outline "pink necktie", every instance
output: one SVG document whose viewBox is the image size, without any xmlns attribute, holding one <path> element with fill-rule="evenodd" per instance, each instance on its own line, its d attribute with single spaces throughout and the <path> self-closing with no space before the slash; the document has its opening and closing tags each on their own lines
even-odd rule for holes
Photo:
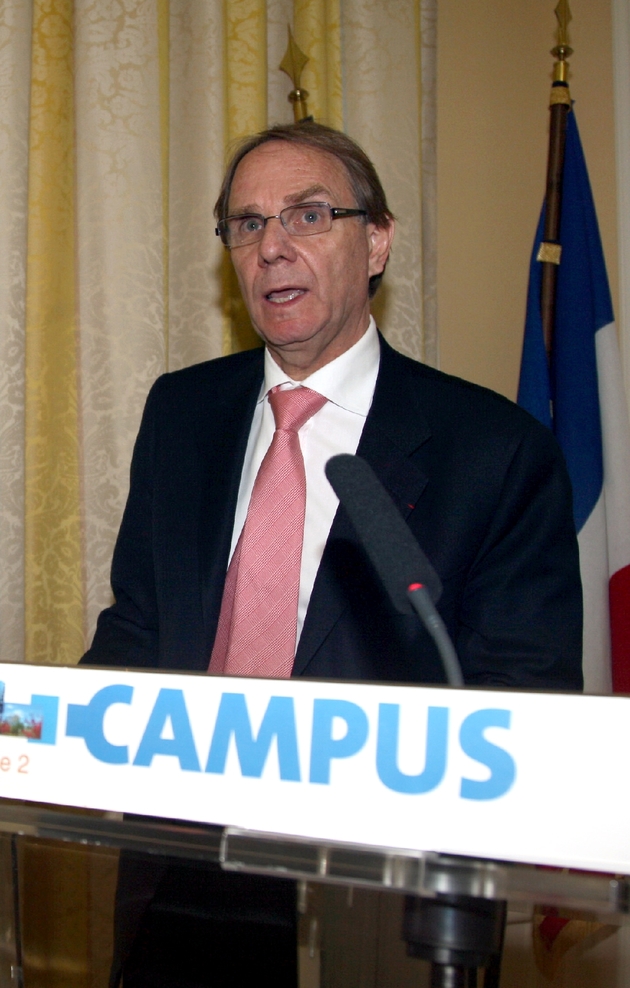
<svg viewBox="0 0 630 988">
<path fill-rule="evenodd" d="M 227 572 L 217 632 L 208 672 L 215 674 L 289 678 L 294 661 L 297 626 L 297 612 L 306 498 L 306 479 L 298 431 L 327 401 L 325 397 L 305 387 L 282 391 L 275 387 L 269 393 L 269 401 L 275 418 L 276 431 L 256 477 L 245 523 Z"/>
</svg>

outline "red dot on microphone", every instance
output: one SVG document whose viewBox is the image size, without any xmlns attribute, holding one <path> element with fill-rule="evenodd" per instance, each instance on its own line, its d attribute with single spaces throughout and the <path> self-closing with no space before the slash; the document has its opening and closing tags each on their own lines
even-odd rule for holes
<svg viewBox="0 0 630 988">
<path fill-rule="evenodd" d="M 425 588 L 423 587 L 425 586 L 421 583 L 413 583 L 409 585 L 408 590 L 410 591 L 414 591 Z"/>
</svg>

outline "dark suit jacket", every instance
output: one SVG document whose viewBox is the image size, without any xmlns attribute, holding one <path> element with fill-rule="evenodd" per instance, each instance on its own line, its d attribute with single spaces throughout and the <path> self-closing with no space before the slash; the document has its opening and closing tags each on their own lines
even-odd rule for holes
<svg viewBox="0 0 630 988">
<path fill-rule="evenodd" d="M 507 399 L 403 357 L 381 340 L 381 363 L 374 398 L 358 449 L 385 485 L 444 583 L 439 609 L 458 650 L 466 683 L 559 689 L 581 689 L 581 593 L 569 481 L 553 435 Z M 253 350 L 164 375 L 155 384 L 148 399 L 133 458 L 130 493 L 114 555 L 111 578 L 116 602 L 100 616 L 94 641 L 84 663 L 202 671 L 207 668 L 217 625 L 243 460 L 263 372 L 263 350 Z M 414 618 L 397 616 L 389 604 L 342 508 L 338 509 L 314 587 L 293 670 L 295 676 L 412 682 L 444 681 L 434 646 Z"/>
</svg>

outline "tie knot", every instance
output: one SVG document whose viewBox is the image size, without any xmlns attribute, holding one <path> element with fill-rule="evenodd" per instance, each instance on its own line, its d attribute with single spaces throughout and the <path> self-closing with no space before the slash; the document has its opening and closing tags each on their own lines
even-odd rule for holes
<svg viewBox="0 0 630 988">
<path fill-rule="evenodd" d="M 328 401 L 326 397 L 306 387 L 301 387 L 283 391 L 274 386 L 269 393 L 269 400 L 274 416 L 276 429 L 298 432 L 303 425 Z"/>
</svg>

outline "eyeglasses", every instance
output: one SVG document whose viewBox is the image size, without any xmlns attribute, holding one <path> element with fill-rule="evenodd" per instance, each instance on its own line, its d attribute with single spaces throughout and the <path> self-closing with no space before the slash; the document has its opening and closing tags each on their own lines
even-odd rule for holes
<svg viewBox="0 0 630 988">
<path fill-rule="evenodd" d="M 367 216 L 366 210 L 332 207 L 326 202 L 309 202 L 293 206 L 288 206 L 277 215 L 266 217 L 259 214 L 245 214 L 228 217 L 219 221 L 215 232 L 221 239 L 224 245 L 230 249 L 255 243 L 262 240 L 266 224 L 271 219 L 279 219 L 284 229 L 292 236 L 310 236 L 330 231 L 333 220 L 357 216 Z"/>
</svg>

